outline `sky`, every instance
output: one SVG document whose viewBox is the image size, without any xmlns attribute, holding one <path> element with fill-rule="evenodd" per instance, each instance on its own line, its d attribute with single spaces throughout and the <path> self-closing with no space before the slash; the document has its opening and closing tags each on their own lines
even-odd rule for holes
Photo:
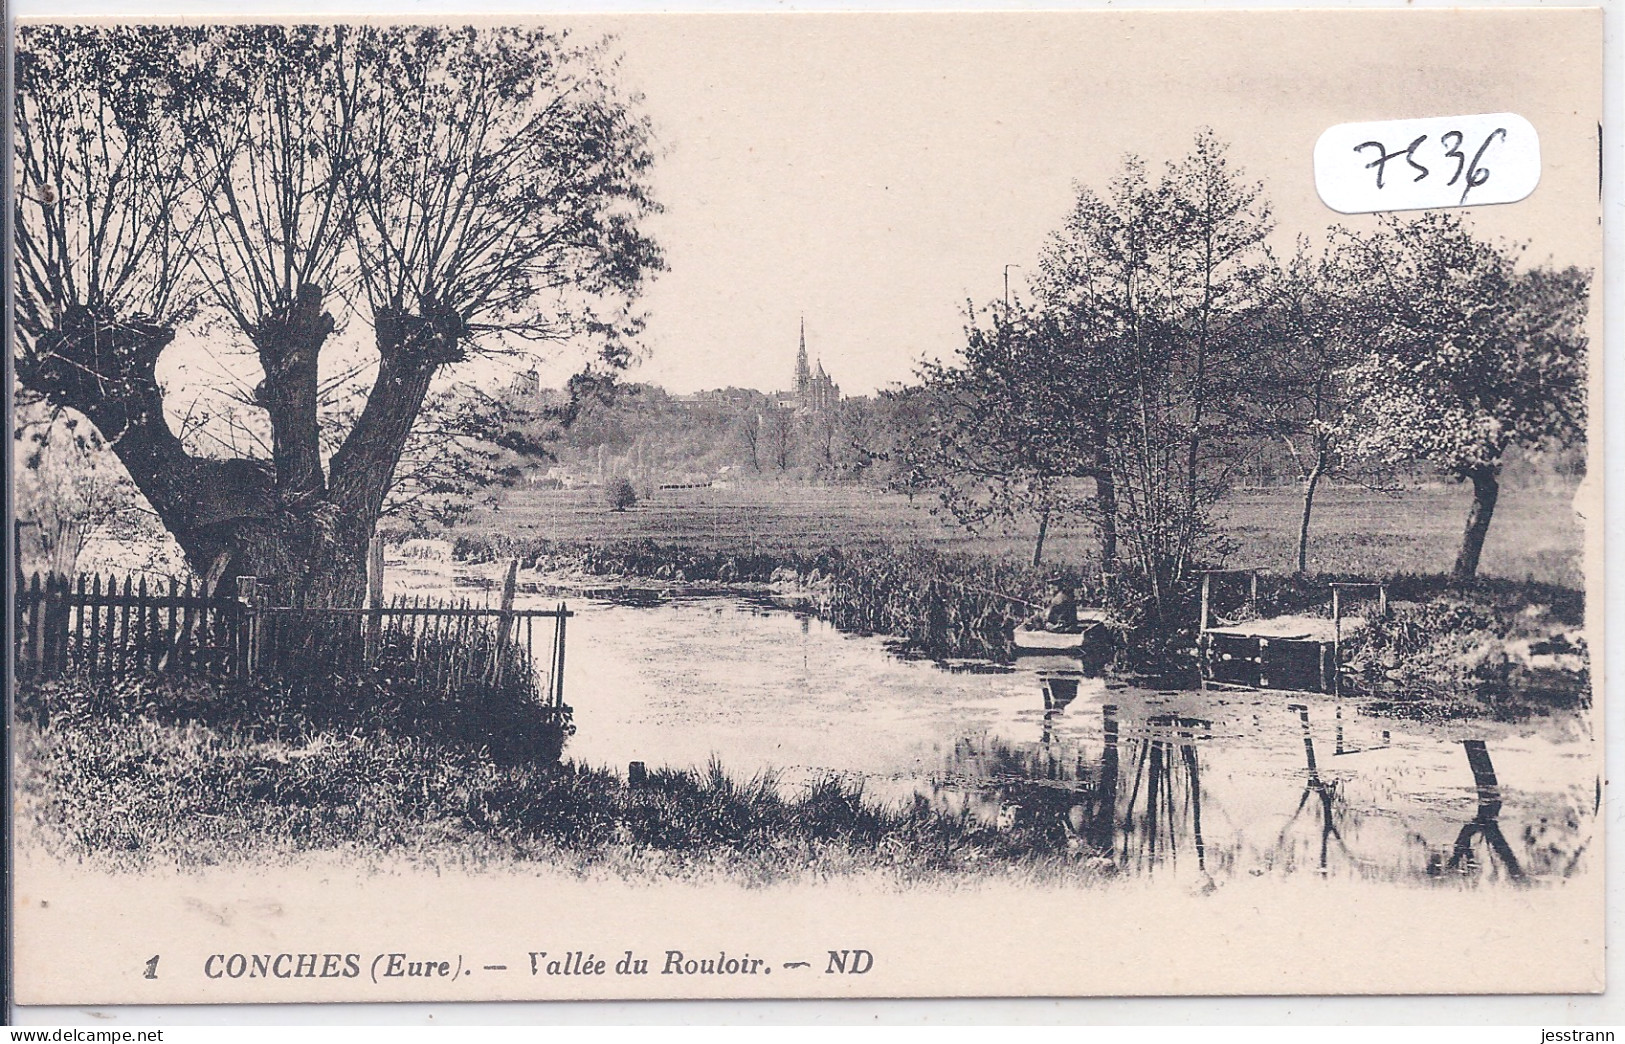
<svg viewBox="0 0 1625 1044">
<path fill-rule="evenodd" d="M 1477 11 L 935 14 L 655 15 L 566 19 L 584 33 L 614 32 L 622 53 L 621 82 L 641 95 L 660 150 L 651 184 L 665 211 L 648 222 L 670 265 L 646 292 L 645 357 L 629 376 L 680 391 L 735 385 L 772 390 L 790 385 L 799 321 L 805 318 L 809 351 L 851 395 L 910 379 L 920 358 L 949 356 L 961 340 L 965 302 L 989 303 L 1003 294 L 1005 265 L 1018 295 L 1048 233 L 1065 219 L 1079 183 L 1103 188 L 1129 151 L 1156 168 L 1184 154 L 1199 127 L 1212 126 L 1246 176 L 1263 182 L 1278 219 L 1277 243 L 1369 221 L 1335 214 L 1315 196 L 1311 159 L 1314 142 L 1327 127 L 1347 121 L 1512 111 L 1531 119 L 1542 137 L 1542 183 L 1524 202 L 1474 210 L 1473 221 L 1487 234 L 1530 243 L 1530 260 L 1595 265 L 1601 247 L 1596 167 L 1601 65 L 1588 11 Z"/>
<path fill-rule="evenodd" d="M 1338 123 L 1512 111 L 1531 121 L 1540 133 L 1543 164 L 1540 185 L 1523 202 L 1471 210 L 1471 221 L 1486 234 L 1529 244 L 1528 261 L 1601 267 L 1596 137 L 1602 102 L 1600 14 L 1590 8 L 1323 11 L 1265 10 L 1008 12 L 633 14 L 547 17 L 589 37 L 610 34 L 620 55 L 618 78 L 650 121 L 658 156 L 649 179 L 663 211 L 646 222 L 668 262 L 641 300 L 648 318 L 639 361 L 627 376 L 683 392 L 734 385 L 772 391 L 791 386 L 799 325 L 804 319 L 809 351 L 850 396 L 911 380 L 922 358 L 950 358 L 962 342 L 965 307 L 999 299 L 1007 271 L 1013 294 L 1023 293 L 1047 235 L 1065 220 L 1080 184 L 1103 189 L 1129 153 L 1141 155 L 1153 172 L 1184 155 L 1200 127 L 1212 127 L 1245 178 L 1262 182 L 1277 219 L 1276 245 L 1289 251 L 1296 236 L 1322 237 L 1333 224 L 1370 228 L 1373 219 L 1335 214 L 1315 194 L 1311 156 L 1319 134 Z M 176 425 L 196 401 L 250 388 L 259 377 L 250 352 L 207 331 L 187 330 L 159 364 Z M 325 368 L 341 370 L 372 354 L 366 325 L 348 317 L 324 356 Z M 532 359 L 462 365 L 444 379 L 501 382 Z M 568 352 L 539 367 L 550 384 L 561 384 L 581 360 Z"/>
</svg>

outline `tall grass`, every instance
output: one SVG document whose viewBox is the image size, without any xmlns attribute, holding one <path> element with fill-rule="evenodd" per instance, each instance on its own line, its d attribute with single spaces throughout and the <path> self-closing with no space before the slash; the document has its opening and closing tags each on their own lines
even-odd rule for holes
<svg viewBox="0 0 1625 1044">
<path fill-rule="evenodd" d="M 620 577 L 641 577 L 695 583 L 785 583 L 808 595 L 808 606 L 844 631 L 895 637 L 910 651 L 938 658 L 973 657 L 1000 660 L 1010 657 L 1012 630 L 1041 609 L 1049 583 L 1056 579 L 1082 590 L 1085 600 L 1101 598 L 1100 580 L 1069 568 L 1039 569 L 1022 563 L 920 546 L 805 549 L 799 551 L 740 553 L 639 541 L 603 545 L 465 535 L 456 539 L 453 553 L 471 562 L 513 557 L 538 570 Z"/>
<path fill-rule="evenodd" d="M 239 860 L 261 864 L 313 852 L 339 852 L 366 862 L 402 859 L 465 866 L 511 866 L 541 859 L 579 872 L 600 871 L 635 877 L 718 872 L 761 884 L 812 872 L 880 872 L 905 879 L 1038 867 L 1086 875 L 1085 854 L 1037 827 L 998 831 L 934 811 L 922 801 L 891 807 L 867 799 L 860 786 L 831 775 L 791 789 L 769 776 L 737 781 L 716 763 L 703 773 L 657 769 L 634 785 L 612 771 L 541 760 L 503 763 L 475 744 L 449 741 L 423 723 L 300 729 L 293 735 L 239 713 L 236 696 L 207 681 L 131 685 L 111 700 L 73 681 L 21 687 L 17 797 L 28 836 L 61 858 L 132 870 L 161 866 L 195 867 Z"/>
<path fill-rule="evenodd" d="M 1157 624 L 1147 610 L 1149 595 L 1132 575 L 1119 575 L 1107 586 L 1099 575 L 1068 569 L 1038 569 L 1020 562 L 913 545 L 743 555 L 642 541 L 596 545 L 465 536 L 457 540 L 457 554 L 477 560 L 514 556 L 543 571 L 573 571 L 616 577 L 650 577 L 696 583 L 788 582 L 803 593 L 816 613 L 844 631 L 890 636 L 906 651 L 939 659 L 962 657 L 1007 661 L 1013 654 L 1013 630 L 1038 612 L 1052 581 L 1072 586 L 1084 604 L 1104 605 L 1111 611 L 1118 668 L 1170 678 L 1193 675 L 1202 583 L 1195 575 L 1172 594 L 1173 622 Z M 1499 707 L 1508 688 L 1529 688 L 1529 677 L 1497 667 L 1510 643 L 1548 643 L 1584 625 L 1584 595 L 1578 590 L 1557 584 L 1492 577 L 1463 582 L 1443 575 L 1385 575 L 1394 613 L 1348 644 L 1356 668 L 1374 688 L 1397 682 L 1475 693 Z M 1216 578 L 1210 591 L 1214 613 L 1230 619 L 1291 614 L 1331 616 L 1330 583 L 1372 579 L 1371 574 L 1264 574 L 1260 576 L 1256 603 L 1249 600 L 1245 578 Z M 1351 601 L 1345 609 L 1351 615 L 1371 617 L 1373 606 Z M 1547 704 L 1572 704 L 1577 697 L 1552 695 Z"/>
<path fill-rule="evenodd" d="M 1367 613 L 1367 623 L 1344 643 L 1350 669 L 1381 697 L 1367 704 L 1367 710 L 1412 718 L 1481 717 L 1513 722 L 1560 709 L 1590 706 L 1591 693 L 1589 652 L 1583 632 L 1584 608 L 1580 593 L 1553 585 L 1492 581 L 1466 584 L 1438 577 L 1399 577 L 1391 585 L 1399 600 L 1385 617 Z"/>
<path fill-rule="evenodd" d="M 555 761 L 573 728 L 571 708 L 545 704 L 523 650 L 509 649 L 509 670 L 499 683 L 494 676 L 444 677 L 424 667 L 451 656 L 450 636 L 421 636 L 416 645 L 400 632 L 386 630 L 376 660 L 364 665 L 351 655 L 290 659 L 252 679 L 226 679 L 164 674 L 137 674 L 119 678 L 72 676 L 42 680 L 18 693 L 16 717 L 42 727 L 118 728 L 121 723 L 145 719 L 160 725 L 202 725 L 253 741 L 303 745 L 324 734 L 380 733 L 409 738 L 428 738 L 481 750 L 501 762 Z"/>
</svg>

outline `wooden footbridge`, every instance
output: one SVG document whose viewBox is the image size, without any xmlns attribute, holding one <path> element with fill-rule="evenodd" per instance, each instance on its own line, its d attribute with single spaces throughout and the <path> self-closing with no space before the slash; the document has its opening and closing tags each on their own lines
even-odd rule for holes
<svg viewBox="0 0 1625 1044">
<path fill-rule="evenodd" d="M 1245 578 L 1247 592 L 1244 609 L 1257 611 L 1259 570 L 1253 569 L 1217 569 L 1204 571 L 1202 583 L 1198 653 L 1205 679 L 1264 688 L 1280 688 L 1336 692 L 1343 662 L 1343 641 L 1367 627 L 1368 617 L 1345 612 L 1353 597 L 1375 593 L 1377 616 L 1387 614 L 1388 594 L 1385 584 L 1368 582 L 1331 582 L 1330 617 L 1296 614 L 1226 620 L 1213 609 L 1217 583 L 1230 578 Z"/>
</svg>

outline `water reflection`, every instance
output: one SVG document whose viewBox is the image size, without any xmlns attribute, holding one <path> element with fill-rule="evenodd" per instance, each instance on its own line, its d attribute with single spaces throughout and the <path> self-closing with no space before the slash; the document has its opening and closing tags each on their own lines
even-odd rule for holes
<svg viewBox="0 0 1625 1044">
<path fill-rule="evenodd" d="M 1475 783 L 1478 805 L 1474 819 L 1463 826 L 1458 834 L 1445 870 L 1456 873 L 1471 874 L 1481 869 L 1500 870 L 1513 882 L 1524 883 L 1528 878 L 1502 831 L 1499 822 L 1502 800 L 1497 777 L 1484 740 L 1463 740 L 1463 746 Z M 1483 840 L 1491 856 L 1490 860 L 1479 860 L 1474 849 L 1474 840 Z M 1429 873 L 1437 877 L 1441 872 L 1437 855 L 1429 862 Z"/>
<path fill-rule="evenodd" d="M 1044 708 L 1042 744 L 1047 747 L 1053 742 L 1053 725 L 1065 709 L 1077 698 L 1082 676 L 1052 674 L 1040 676 L 1044 700 Z"/>
<path fill-rule="evenodd" d="M 1197 731 L 1206 732 L 1210 722 L 1163 714 L 1145 720 L 1143 735 L 1128 737 L 1129 761 L 1134 766 L 1132 784 L 1125 790 L 1124 806 L 1118 812 L 1115 797 L 1116 767 L 1107 773 L 1104 763 L 1115 760 L 1116 749 L 1102 759 L 1101 789 L 1114 800 L 1102 800 L 1099 807 L 1114 809 L 1119 826 L 1116 837 L 1120 840 L 1117 863 L 1148 871 L 1164 861 L 1176 861 L 1183 842 L 1195 848 L 1199 868 L 1205 869 L 1205 850 L 1201 826 L 1201 786 L 1196 744 Z M 1111 745 L 1114 749 L 1123 742 L 1120 736 Z M 1109 848 L 1099 854 L 1112 856 Z"/>
<path fill-rule="evenodd" d="M 1150 876 L 1193 865 L 1199 884 L 1244 871 L 1255 876 L 1306 870 L 1321 876 L 1526 884 L 1532 877 L 1500 826 L 1504 801 L 1486 739 L 1470 738 L 1436 746 L 1465 752 L 1465 762 L 1444 773 L 1429 763 L 1426 782 L 1417 779 L 1417 750 L 1395 747 L 1392 732 L 1366 719 L 1348 723 L 1343 704 L 1274 703 L 1267 699 L 1219 701 L 1226 709 L 1244 701 L 1252 713 L 1218 719 L 1156 709 L 1158 703 L 1189 703 L 1215 694 L 1120 692 L 1138 698 L 1132 707 L 1113 700 L 1104 680 L 1044 671 L 1037 678 L 1043 710 L 1036 743 L 1025 744 L 983 734 L 960 737 L 940 774 L 918 788 L 946 811 L 971 816 L 996 829 L 1064 830 L 1073 848 L 1121 873 Z M 1582 813 L 1573 786 L 1567 792 L 1520 794 L 1525 849 L 1544 852 L 1541 877 L 1567 877 L 1579 862 Z M 1437 847 L 1438 825 L 1464 777 L 1471 779 L 1477 808 L 1446 851 Z M 1332 773 L 1317 756 L 1314 717 L 1333 721 L 1331 756 L 1351 763 Z M 1290 735 L 1292 743 L 1267 749 L 1256 742 L 1267 732 Z M 1279 751 L 1297 749 L 1297 765 L 1282 764 Z M 1381 766 L 1398 764 L 1400 785 Z"/>
<path fill-rule="evenodd" d="M 1304 704 L 1291 704 L 1287 709 L 1297 711 L 1300 718 L 1307 773 L 1303 791 L 1291 820 L 1283 829 L 1277 844 L 1278 849 L 1285 847 L 1287 833 L 1314 797 L 1319 816 L 1319 851 L 1318 870 L 1322 875 L 1328 872 L 1330 842 L 1335 839 L 1344 857 L 1351 856 L 1336 823 L 1339 806 L 1337 799 L 1339 787 L 1337 780 L 1326 780 L 1321 777 L 1316 760 L 1308 706 Z M 1341 710 L 1339 705 L 1337 716 L 1337 754 L 1349 753 L 1343 749 L 1343 734 Z"/>
<path fill-rule="evenodd" d="M 1585 717 L 1561 712 L 1518 726 L 1474 722 L 1457 730 L 1372 718 L 1348 697 L 1239 689 L 1155 690 L 1047 665 L 978 670 L 895 657 L 879 639 L 842 633 L 817 620 L 743 598 L 666 599 L 657 604 L 574 603 L 568 684 L 579 730 L 565 754 L 588 764 L 703 767 L 713 756 L 742 779 L 770 769 L 786 788 L 835 772 L 862 783 L 870 799 L 906 803 L 921 795 L 941 810 L 996 829 L 1038 831 L 1062 851 L 1124 874 L 1186 879 L 1198 887 L 1233 876 L 1301 875 L 1448 886 L 1520 885 L 1563 878 L 1582 865 L 1598 802 L 1597 754 Z"/>
</svg>

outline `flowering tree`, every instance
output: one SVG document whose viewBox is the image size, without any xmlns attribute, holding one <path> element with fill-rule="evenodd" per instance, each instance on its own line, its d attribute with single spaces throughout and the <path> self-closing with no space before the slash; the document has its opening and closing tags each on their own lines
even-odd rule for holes
<svg viewBox="0 0 1625 1044">
<path fill-rule="evenodd" d="M 1355 401 L 1344 430 L 1352 452 L 1386 463 L 1426 462 L 1473 486 L 1473 496 L 1453 574 L 1462 580 L 1475 576 L 1499 493 L 1499 474 L 1509 449 L 1573 445 L 1585 437 L 1588 274 L 1577 269 L 1517 268 L 1518 250 L 1475 237 L 1461 216 L 1432 213 L 1410 220 L 1387 219 L 1374 235 L 1344 234 L 1369 303 L 1363 338 L 1368 350 L 1342 373 Z"/>
<path fill-rule="evenodd" d="M 1212 131 L 1198 134 L 1189 153 L 1153 180 L 1140 160 L 1130 156 L 1105 192 L 1082 188 L 1071 215 L 1046 245 L 1034 285 L 1045 310 L 1063 329 L 1089 401 L 1074 416 L 1094 429 L 1103 514 L 1109 502 L 1114 531 L 1123 534 L 1125 565 L 1145 580 L 1159 616 L 1174 607 L 1171 597 L 1202 558 L 1214 553 L 1210 516 L 1240 459 L 1238 442 L 1251 432 L 1257 353 L 1255 311 L 1259 305 L 1264 242 L 1274 225 L 1260 185 L 1246 181 Z"/>
</svg>

